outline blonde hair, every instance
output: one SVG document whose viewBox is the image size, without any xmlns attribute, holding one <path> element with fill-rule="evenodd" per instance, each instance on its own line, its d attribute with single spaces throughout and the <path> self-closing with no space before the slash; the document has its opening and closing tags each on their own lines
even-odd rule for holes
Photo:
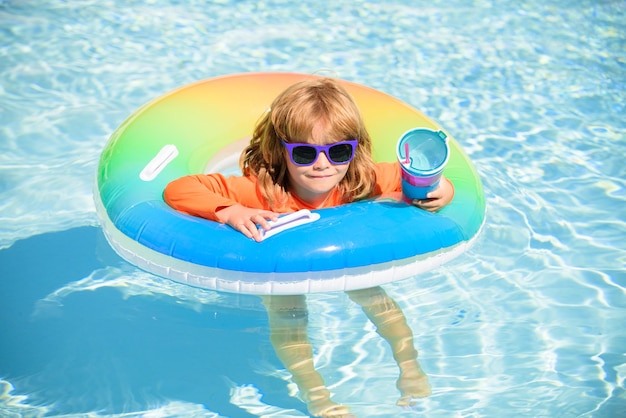
<svg viewBox="0 0 626 418">
<path fill-rule="evenodd" d="M 243 174 L 257 176 L 261 193 L 273 210 L 279 210 L 287 202 L 289 190 L 289 180 L 282 139 L 288 142 L 305 142 L 311 135 L 314 127 L 320 122 L 325 124 L 328 136 L 339 140 L 358 139 L 355 155 L 349 166 L 345 176 L 338 186 L 346 203 L 371 196 L 375 181 L 374 164 L 371 154 L 371 139 L 365 127 L 358 107 L 348 92 L 336 80 L 329 78 L 320 78 L 303 81 L 290 86 L 275 99 L 270 108 L 261 118 L 256 126 L 250 143 L 242 153 L 240 163 Z"/>
</svg>

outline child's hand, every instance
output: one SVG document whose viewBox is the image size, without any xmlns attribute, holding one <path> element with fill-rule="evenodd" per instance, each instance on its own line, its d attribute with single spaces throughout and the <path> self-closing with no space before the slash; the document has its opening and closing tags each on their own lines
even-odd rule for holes
<svg viewBox="0 0 626 418">
<path fill-rule="evenodd" d="M 266 230 L 270 229 L 269 221 L 276 221 L 278 218 L 278 214 L 274 212 L 260 209 L 249 208 L 239 204 L 236 204 L 231 206 L 223 208 L 216 212 L 217 219 L 229 225 L 234 229 L 242 233 L 249 238 L 251 238 L 258 242 L 262 240 L 257 224 Z"/>
<path fill-rule="evenodd" d="M 420 208 L 431 212 L 435 212 L 441 209 L 446 205 L 451 202 L 454 195 L 454 188 L 451 182 L 446 177 L 442 177 L 440 182 L 438 188 L 428 193 L 427 198 L 425 199 L 416 199 L 412 201 L 412 204 Z"/>
</svg>

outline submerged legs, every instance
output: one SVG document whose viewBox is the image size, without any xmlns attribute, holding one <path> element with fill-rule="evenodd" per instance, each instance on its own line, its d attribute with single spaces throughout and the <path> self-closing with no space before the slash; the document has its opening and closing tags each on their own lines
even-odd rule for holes
<svg viewBox="0 0 626 418">
<path fill-rule="evenodd" d="M 352 417 L 348 408 L 333 401 L 330 393 L 320 373 L 315 369 L 312 346 L 307 333 L 308 315 L 305 295 L 295 296 L 264 296 L 263 302 L 267 309 L 270 329 L 270 340 L 278 357 L 289 372 L 299 389 L 302 398 L 306 403 L 309 411 L 313 416 L 330 417 Z M 431 394 L 430 384 L 417 359 L 418 354 L 413 341 L 413 334 L 399 305 L 380 287 L 346 292 L 352 301 L 360 305 L 364 313 L 376 327 L 378 334 L 388 342 L 400 371 L 396 385 L 401 395 L 396 405 L 407 407 L 414 405 L 414 399 L 426 397 Z"/>
</svg>

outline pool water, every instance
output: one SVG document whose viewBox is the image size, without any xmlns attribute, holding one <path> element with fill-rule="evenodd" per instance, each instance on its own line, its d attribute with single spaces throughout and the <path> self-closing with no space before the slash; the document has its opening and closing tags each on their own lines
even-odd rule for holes
<svg viewBox="0 0 626 418">
<path fill-rule="evenodd" d="M 360 417 L 626 417 L 626 191 L 626 1 L 421 1 L 242 1 L 0 0 L 0 416 L 127 417 L 269 417 L 307 416 L 307 410 L 270 342 L 267 314 L 259 298 L 195 289 L 147 274 L 120 259 L 109 247 L 98 225 L 92 194 L 99 155 L 113 130 L 141 105 L 174 88 L 197 80 L 237 72 L 286 71 L 329 74 L 376 88 L 406 101 L 439 122 L 467 150 L 483 180 L 487 201 L 487 223 L 472 249 L 443 268 L 383 287 L 401 308 L 412 331 L 420 365 L 428 377 L 432 394 L 406 409 L 396 406 L 398 369 L 389 348 L 358 306 L 342 293 L 315 294 L 308 297 L 308 336 L 313 346 L 316 366 L 336 400 Z"/>
</svg>

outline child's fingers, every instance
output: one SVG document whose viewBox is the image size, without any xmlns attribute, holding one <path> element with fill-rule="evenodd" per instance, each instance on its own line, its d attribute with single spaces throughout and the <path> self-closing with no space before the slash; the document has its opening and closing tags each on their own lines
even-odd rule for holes
<svg viewBox="0 0 626 418">
<path fill-rule="evenodd" d="M 261 236 L 258 226 L 268 231 L 271 227 L 268 221 L 276 221 L 279 215 L 274 212 L 262 210 L 253 210 L 249 209 L 244 213 L 240 213 L 237 217 L 233 216 L 228 220 L 228 224 L 234 229 L 242 233 L 247 237 L 255 240 L 256 241 L 261 241 Z"/>
<path fill-rule="evenodd" d="M 430 211 L 435 211 L 440 208 L 440 203 L 437 199 L 433 199 L 429 198 L 427 199 L 417 199 L 412 201 L 412 204 L 422 209 Z"/>
<path fill-rule="evenodd" d="M 268 230 L 271 228 L 269 221 L 275 221 L 279 218 L 277 214 L 273 212 L 266 211 L 256 215 L 255 219 L 254 219 L 258 225 L 260 225 L 263 229 Z"/>
<path fill-rule="evenodd" d="M 252 231 L 253 238 L 257 241 L 261 241 L 261 236 L 260 229 L 267 231 L 271 229 L 271 225 L 270 225 L 269 221 L 273 221 L 277 220 L 277 216 L 272 213 L 265 213 L 256 215 L 251 219 L 254 224 L 254 231 Z"/>
<path fill-rule="evenodd" d="M 249 238 L 253 238 L 253 234 L 251 230 L 244 224 L 246 223 L 239 223 L 241 224 L 236 224 L 230 225 L 232 228 Z"/>
<path fill-rule="evenodd" d="M 274 221 L 278 219 L 278 215 L 273 212 L 267 211 L 262 211 L 250 217 L 249 221 L 245 223 L 245 227 L 246 231 L 245 235 L 253 239 L 259 243 L 262 239 L 261 234 L 258 226 L 266 230 L 270 230 L 271 226 L 268 221 Z"/>
</svg>

